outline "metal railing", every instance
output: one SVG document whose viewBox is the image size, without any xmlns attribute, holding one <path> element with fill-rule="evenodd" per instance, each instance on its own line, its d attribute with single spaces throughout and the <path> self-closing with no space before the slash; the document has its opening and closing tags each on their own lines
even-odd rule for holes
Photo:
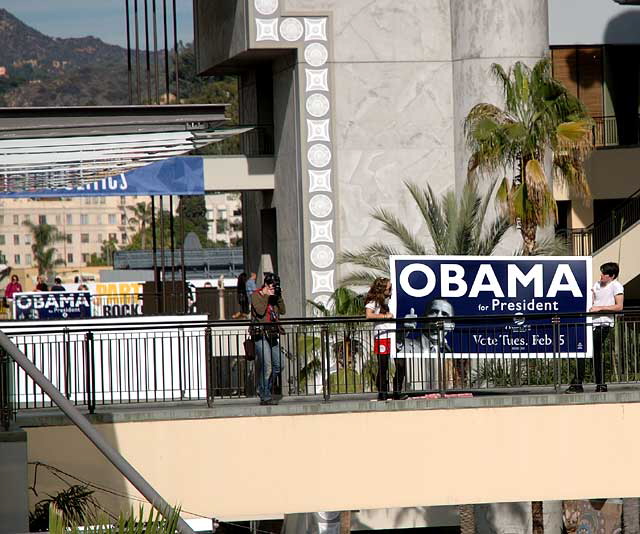
<svg viewBox="0 0 640 534">
<path fill-rule="evenodd" d="M 417 396 L 434 393 L 505 390 L 520 388 L 552 387 L 556 389 L 573 381 L 582 365 L 585 383 L 594 382 L 596 370 L 588 349 L 592 339 L 600 340 L 592 352 L 603 354 L 603 372 L 607 383 L 640 383 L 640 310 L 631 310 L 616 316 L 605 337 L 592 335 L 603 331 L 589 323 L 588 314 L 533 316 L 503 317 L 499 320 L 463 316 L 446 322 L 425 318 L 414 324 L 401 319 L 388 324 L 356 318 L 291 320 L 280 323 L 283 332 L 274 335 L 271 329 L 266 335 L 278 340 L 282 358 L 282 372 L 276 380 L 275 393 L 287 396 L 319 396 L 325 400 L 338 396 L 376 393 L 381 388 Z M 206 401 L 210 406 L 219 398 L 254 397 L 261 363 L 245 358 L 243 342 L 251 336 L 248 322 L 183 323 L 133 326 L 121 325 L 88 325 L 44 331 L 14 329 L 8 336 L 25 355 L 73 404 L 87 406 L 91 413 L 100 405 Z M 19 367 L 12 372 L 13 389 L 2 404 L 13 403 L 18 410 L 51 406 L 51 400 Z M 390 336 L 401 357 L 385 360 L 373 351 L 383 336 Z"/>
<path fill-rule="evenodd" d="M 14 394 L 12 386 L 14 373 L 13 370 L 13 362 L 5 351 L 0 348 L 0 427 L 7 431 L 15 415 L 13 403 Z"/>
<path fill-rule="evenodd" d="M 640 141 L 640 120 L 638 116 L 629 116 L 625 115 L 623 119 L 614 115 L 609 116 L 597 116 L 591 117 L 594 123 L 592 137 L 594 146 L 598 148 L 603 147 L 628 146 L 637 145 Z"/>
<path fill-rule="evenodd" d="M 605 220 L 582 229 L 574 229 L 570 230 L 569 242 L 574 255 L 591 255 L 606 245 L 640 220 L 640 188 L 619 205 L 613 209 L 610 216 Z"/>
</svg>

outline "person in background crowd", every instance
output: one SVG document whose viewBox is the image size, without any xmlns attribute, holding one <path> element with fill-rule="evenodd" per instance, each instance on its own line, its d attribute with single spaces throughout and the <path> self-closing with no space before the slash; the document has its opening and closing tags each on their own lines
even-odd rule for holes
<svg viewBox="0 0 640 534">
<path fill-rule="evenodd" d="M 11 276 L 11 281 L 6 287 L 4 297 L 9 301 L 13 299 L 13 295 L 23 291 L 22 287 L 19 281 L 19 277 L 15 274 Z"/>
<path fill-rule="evenodd" d="M 255 344 L 256 359 L 260 366 L 258 390 L 261 405 L 278 405 L 277 401 L 272 398 L 273 385 L 282 368 L 280 345 L 280 337 L 281 327 L 276 324 L 279 320 L 280 316 L 286 313 L 285 303 L 282 294 L 279 277 L 273 273 L 265 273 L 264 283 L 262 287 L 251 295 L 251 317 L 253 322 L 260 324 L 253 327 L 252 338 Z"/>
<path fill-rule="evenodd" d="M 619 265 L 614 262 L 608 262 L 601 265 L 600 270 L 600 280 L 593 285 L 592 292 L 592 305 L 588 312 L 601 312 L 612 311 L 619 312 L 623 310 L 624 302 L 624 286 L 618 281 L 619 271 Z M 600 315 L 593 318 L 592 325 L 593 347 L 593 362 L 596 385 L 596 392 L 607 392 L 607 386 L 604 380 L 604 365 L 602 354 L 605 343 L 609 337 L 615 323 L 614 317 L 610 315 Z M 585 358 L 578 358 L 576 373 L 572 383 L 565 393 L 582 393 L 584 390 L 582 385 L 585 372 Z"/>
<path fill-rule="evenodd" d="M 246 318 L 249 314 L 249 297 L 246 289 L 247 275 L 244 271 L 238 276 L 236 289 L 237 295 L 237 299 L 240 309 L 241 310 L 233 314 L 233 319 Z"/>
<path fill-rule="evenodd" d="M 89 291 L 88 286 L 85 284 L 80 284 L 77 289 L 77 291 Z"/>
<path fill-rule="evenodd" d="M 213 286 L 211 282 L 210 281 L 206 281 L 203 285 L 204 288 L 213 288 Z"/>
<path fill-rule="evenodd" d="M 35 291 L 48 291 L 48 287 L 46 283 L 45 282 L 44 275 L 38 275 L 37 277 Z"/>
<path fill-rule="evenodd" d="M 251 272 L 250 275 L 246 281 L 246 291 L 249 303 L 250 301 L 251 303 L 251 295 L 257 290 L 257 286 L 256 282 L 257 276 L 255 272 Z"/>
<path fill-rule="evenodd" d="M 62 284 L 62 280 L 58 277 L 54 278 L 54 283 L 51 287 L 51 291 L 63 292 L 67 290 L 65 288 Z"/>
<path fill-rule="evenodd" d="M 383 401 L 388 400 L 389 380 L 389 361 L 391 349 L 390 345 L 391 341 L 387 336 L 387 330 L 393 330 L 393 326 L 385 323 L 377 323 L 374 328 L 374 352 L 376 353 L 378 361 L 378 368 L 376 378 L 376 384 L 378 392 L 378 400 Z M 392 285 L 388 278 L 381 277 L 375 279 L 368 292 L 365 298 L 365 314 L 367 319 L 389 319 L 393 318 L 393 314 L 389 310 L 388 303 L 391 295 Z"/>
</svg>

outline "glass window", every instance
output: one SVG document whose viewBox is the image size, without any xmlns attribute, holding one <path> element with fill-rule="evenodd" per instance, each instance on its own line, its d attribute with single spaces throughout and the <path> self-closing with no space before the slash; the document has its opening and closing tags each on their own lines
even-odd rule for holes
<svg viewBox="0 0 640 534">
<path fill-rule="evenodd" d="M 82 233 L 81 236 L 81 243 L 89 243 L 89 234 L 87 233 Z"/>
<path fill-rule="evenodd" d="M 5 245 L 5 235 L 0 235 L 0 245 Z"/>
<path fill-rule="evenodd" d="M 122 225 L 126 225 L 127 223 L 127 218 L 126 214 L 121 214 L 121 220 L 120 224 Z"/>
<path fill-rule="evenodd" d="M 86 197 L 84 200 L 85 205 L 89 205 L 91 203 L 91 199 L 90 197 Z"/>
<path fill-rule="evenodd" d="M 19 215 L 13 215 L 13 223 L 14 225 L 18 225 L 19 223 Z"/>
<path fill-rule="evenodd" d="M 80 224 L 83 225 L 88 225 L 89 223 L 89 219 L 88 214 L 81 214 L 80 217 Z"/>
<path fill-rule="evenodd" d="M 26 245 L 30 245 L 31 243 L 31 234 L 27 234 L 25 235 L 24 236 L 24 242 Z"/>
<path fill-rule="evenodd" d="M 101 225 L 103 224 L 103 221 L 102 214 L 96 214 L 96 224 Z"/>
<path fill-rule="evenodd" d="M 108 217 L 108 223 L 111 225 L 116 225 L 117 223 L 117 219 L 116 214 L 109 214 Z"/>
<path fill-rule="evenodd" d="M 17 235 L 17 234 L 13 236 L 13 241 L 14 245 L 18 245 L 20 244 L 20 240 L 19 235 Z"/>
<path fill-rule="evenodd" d="M 103 235 L 102 233 L 98 233 L 97 236 L 97 241 L 98 243 L 102 243 L 103 241 Z"/>
<path fill-rule="evenodd" d="M 105 204 L 106 202 L 106 197 L 99 197 L 100 204 Z"/>
<path fill-rule="evenodd" d="M 4 225 L 4 215 L 0 215 L 0 225 Z"/>
<path fill-rule="evenodd" d="M 25 214 L 23 217 L 24 221 L 30 221 L 31 219 L 30 214 Z"/>
<path fill-rule="evenodd" d="M 66 224 L 69 225 L 73 224 L 73 215 L 71 214 L 67 214 L 66 217 Z"/>
<path fill-rule="evenodd" d="M 39 215 L 38 219 L 39 223 L 39 224 L 44 225 L 42 224 L 47 224 L 47 219 L 46 215 Z"/>
<path fill-rule="evenodd" d="M 109 239 L 117 242 L 117 237 L 116 233 L 109 233 L 108 235 Z"/>
<path fill-rule="evenodd" d="M 18 265 L 21 263 L 21 259 L 19 254 L 15 254 L 17 255 L 14 255 L 14 262 L 17 266 Z"/>
<path fill-rule="evenodd" d="M 27 265 L 31 265 L 32 261 L 32 257 L 31 254 L 26 254 L 25 257 L 25 264 Z"/>
<path fill-rule="evenodd" d="M 67 263 L 72 264 L 73 262 L 73 255 L 72 253 L 68 253 L 67 256 Z"/>
<path fill-rule="evenodd" d="M 127 239 L 127 235 L 126 233 L 122 233 L 121 236 L 121 243 L 126 243 Z"/>
<path fill-rule="evenodd" d="M 87 263 L 90 261 L 90 255 L 87 253 L 83 253 L 82 256 L 82 262 L 86 264 Z"/>
<path fill-rule="evenodd" d="M 62 223 L 62 216 L 60 214 L 56 214 L 55 218 L 56 224 L 57 225 L 61 225 Z"/>
<path fill-rule="evenodd" d="M 66 241 L 68 244 L 72 244 L 73 240 L 72 238 L 72 234 L 67 234 L 66 237 Z"/>
<path fill-rule="evenodd" d="M 120 196 L 120 204 L 122 205 L 126 205 L 126 197 L 122 196 L 121 198 Z"/>
</svg>

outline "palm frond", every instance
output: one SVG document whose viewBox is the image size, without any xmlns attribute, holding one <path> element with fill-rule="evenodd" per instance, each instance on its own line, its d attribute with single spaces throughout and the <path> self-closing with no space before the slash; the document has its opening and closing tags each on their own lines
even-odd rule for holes
<svg viewBox="0 0 640 534">
<path fill-rule="evenodd" d="M 357 271 L 353 271 L 349 273 L 345 276 L 341 278 L 340 283 L 346 286 L 370 286 L 373 282 L 378 276 L 389 276 L 389 272 L 383 273 L 376 273 L 371 271 L 359 270 Z"/>
<path fill-rule="evenodd" d="M 424 247 L 419 243 L 415 237 L 398 217 L 389 210 L 382 208 L 378 208 L 372 213 L 372 217 L 383 225 L 383 229 L 401 242 L 409 254 L 422 255 L 426 253 Z"/>
</svg>

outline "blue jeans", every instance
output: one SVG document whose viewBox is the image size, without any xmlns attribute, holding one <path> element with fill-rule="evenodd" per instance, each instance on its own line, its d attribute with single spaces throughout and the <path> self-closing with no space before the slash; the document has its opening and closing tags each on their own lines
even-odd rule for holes
<svg viewBox="0 0 640 534">
<path fill-rule="evenodd" d="M 277 340 L 270 341 L 264 336 L 255 340 L 256 358 L 260 365 L 260 371 L 258 383 L 258 391 L 261 401 L 271 400 L 274 377 L 278 375 L 281 371 L 281 353 Z"/>
</svg>

